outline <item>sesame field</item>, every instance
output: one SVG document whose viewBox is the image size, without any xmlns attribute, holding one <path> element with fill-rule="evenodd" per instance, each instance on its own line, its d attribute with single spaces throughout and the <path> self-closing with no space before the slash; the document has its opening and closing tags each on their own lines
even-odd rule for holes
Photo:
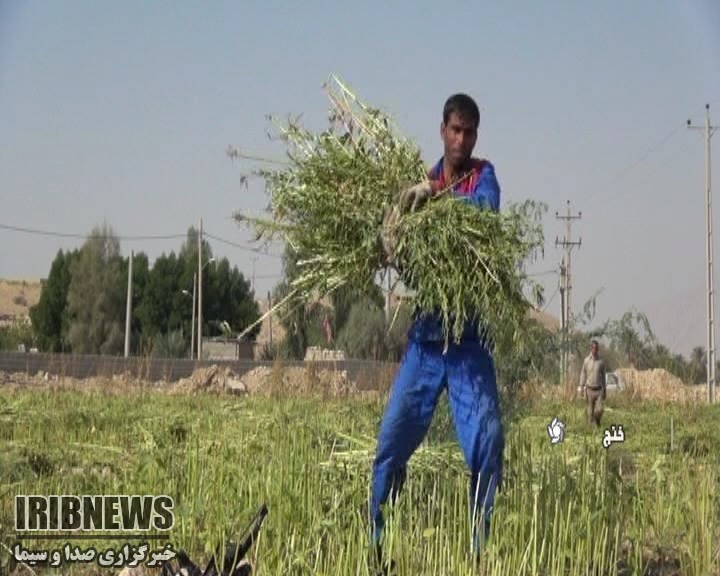
<svg viewBox="0 0 720 576">
<path fill-rule="evenodd" d="M 13 574 L 41 573 L 50 568 L 13 561 L 11 551 L 15 543 L 13 502 L 16 494 L 165 494 L 174 499 L 174 523 L 169 540 L 175 550 L 184 549 L 202 568 L 217 545 L 240 536 L 260 506 L 266 503 L 269 513 L 248 556 L 257 575 L 373 575 L 368 546 L 367 500 L 375 438 L 385 399 L 382 394 L 325 398 L 311 392 L 262 396 L 190 392 L 171 394 L 151 386 L 64 387 L 57 385 L 20 385 L 6 382 L 0 389 L 0 557 L 3 569 Z M 522 575 L 647 574 L 720 575 L 720 406 L 709 407 L 701 403 L 640 400 L 623 391 L 609 396 L 600 431 L 585 424 L 583 400 L 536 390 L 517 399 L 506 413 L 506 478 L 496 503 L 491 539 L 480 559 L 470 557 L 467 509 L 467 474 L 454 434 L 444 395 L 426 441 L 410 461 L 408 481 L 396 507 L 388 511 L 388 550 L 400 575 L 475 574 Z M 122 569 L 89 563 L 63 567 L 63 574 L 117 574 Z M 623 425 L 624 441 L 602 448 L 603 430 L 613 425 Z M 555 416 L 565 424 L 564 442 L 552 444 L 546 428 Z M 116 541 L 82 541 L 81 546 L 101 549 L 126 543 L 120 538 Z M 39 540 L 24 544 L 47 549 L 64 542 Z M 155 568 L 143 567 L 144 574 L 160 573 Z"/>
</svg>

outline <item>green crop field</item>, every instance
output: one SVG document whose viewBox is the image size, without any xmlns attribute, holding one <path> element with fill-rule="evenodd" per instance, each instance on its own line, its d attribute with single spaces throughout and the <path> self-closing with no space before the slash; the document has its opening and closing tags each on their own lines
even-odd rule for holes
<svg viewBox="0 0 720 576">
<path fill-rule="evenodd" d="M 2 565 L 18 573 L 30 573 L 21 565 L 12 565 L 9 552 L 15 544 L 13 500 L 16 494 L 166 494 L 173 497 L 175 521 L 169 541 L 203 565 L 218 543 L 238 537 L 263 502 L 270 511 L 250 555 L 257 575 L 370 575 L 366 503 L 376 434 L 385 399 L 332 399 L 170 395 L 155 391 L 95 392 L 0 389 L 0 528 Z M 626 441 L 602 448 L 602 433 L 585 425 L 582 401 L 545 400 L 519 405 L 507 417 L 506 479 L 496 504 L 491 540 L 475 565 L 469 553 L 469 525 L 467 515 L 467 476 L 443 396 L 427 440 L 410 462 L 408 483 L 396 507 L 388 512 L 388 549 L 401 575 L 474 574 L 522 575 L 650 574 L 720 575 L 720 407 L 640 403 L 623 396 L 609 397 L 602 428 L 622 423 Z M 552 445 L 545 429 L 555 415 L 566 424 L 564 443 Z M 64 567 L 69 573 L 109 573 L 95 564 Z M 81 541 L 81 546 L 102 549 L 124 541 Z M 30 542 L 35 548 L 58 546 L 56 542 Z M 670 417 L 676 428 L 671 451 Z"/>
</svg>

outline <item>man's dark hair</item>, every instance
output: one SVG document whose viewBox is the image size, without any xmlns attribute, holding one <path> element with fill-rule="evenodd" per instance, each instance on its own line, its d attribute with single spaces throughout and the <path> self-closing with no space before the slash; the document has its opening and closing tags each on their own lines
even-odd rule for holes
<svg viewBox="0 0 720 576">
<path fill-rule="evenodd" d="M 479 109 L 476 103 L 468 94 L 459 93 L 453 95 L 448 98 L 444 106 L 443 113 L 443 122 L 447 124 L 452 114 L 454 113 L 466 120 L 472 121 L 476 129 L 479 124 L 480 116 Z"/>
</svg>

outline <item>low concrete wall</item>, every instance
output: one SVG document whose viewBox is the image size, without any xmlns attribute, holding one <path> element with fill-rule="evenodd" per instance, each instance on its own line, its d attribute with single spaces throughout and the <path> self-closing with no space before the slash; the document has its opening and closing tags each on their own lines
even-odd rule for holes
<svg viewBox="0 0 720 576">
<path fill-rule="evenodd" d="M 107 377 L 126 374 L 133 377 L 153 382 L 162 380 L 170 382 L 189 377 L 198 368 L 215 365 L 228 368 L 240 376 L 260 366 L 273 367 L 276 363 L 272 361 L 238 360 L 204 360 L 149 358 L 132 357 L 128 358 L 97 355 L 78 355 L 35 353 L 0 352 L 0 372 L 19 373 L 34 375 L 40 372 L 71 378 Z M 358 360 L 343 360 L 341 361 L 313 361 L 312 364 L 319 369 L 346 371 L 349 379 L 356 383 L 357 389 L 366 390 L 388 388 L 397 368 L 397 364 Z M 283 366 L 305 367 L 309 363 L 301 361 L 288 361 L 279 363 Z"/>
</svg>

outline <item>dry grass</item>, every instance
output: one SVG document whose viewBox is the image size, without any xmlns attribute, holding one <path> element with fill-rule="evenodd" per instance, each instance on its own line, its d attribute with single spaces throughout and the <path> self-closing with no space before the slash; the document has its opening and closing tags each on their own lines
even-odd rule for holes
<svg viewBox="0 0 720 576">
<path fill-rule="evenodd" d="M 618 371 L 625 383 L 625 389 L 618 392 L 610 392 L 608 396 L 631 402 L 643 402 L 647 401 L 662 404 L 696 405 L 707 403 L 707 390 L 705 386 L 699 385 L 686 385 L 680 379 L 663 369 L 648 370 L 642 371 L 630 369 L 619 369 Z M 566 386 L 552 385 L 536 380 L 525 383 L 518 392 L 518 399 L 525 401 L 537 399 L 567 402 L 578 399 L 579 395 L 577 391 L 577 378 L 570 377 L 570 383 Z"/>
</svg>

